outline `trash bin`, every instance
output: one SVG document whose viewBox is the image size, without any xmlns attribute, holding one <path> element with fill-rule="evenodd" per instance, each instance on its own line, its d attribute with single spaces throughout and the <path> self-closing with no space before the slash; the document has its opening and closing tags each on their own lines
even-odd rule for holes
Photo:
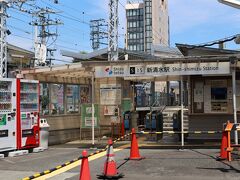
<svg viewBox="0 0 240 180">
<path fill-rule="evenodd" d="M 48 145 L 49 131 L 49 126 L 50 128 L 49 124 L 48 124 L 46 119 L 40 119 L 40 147 L 45 148 L 43 149 L 48 149 Z"/>
</svg>

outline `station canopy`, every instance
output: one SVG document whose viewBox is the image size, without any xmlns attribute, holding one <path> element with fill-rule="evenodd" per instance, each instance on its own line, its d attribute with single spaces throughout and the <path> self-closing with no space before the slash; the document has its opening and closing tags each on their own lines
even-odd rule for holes
<svg viewBox="0 0 240 180">
<path fill-rule="evenodd" d="M 95 78 L 124 78 L 125 80 L 138 81 L 172 81 L 179 80 L 181 76 L 186 77 L 189 75 L 201 75 L 205 76 L 224 75 L 230 75 L 232 65 L 231 57 L 235 56 L 237 60 L 240 59 L 239 51 L 228 50 L 224 50 L 216 48 L 198 47 L 193 47 L 189 45 L 177 44 L 178 48 L 184 56 L 170 57 L 155 57 L 152 59 L 148 56 L 142 54 L 140 59 L 136 58 L 135 60 L 131 60 L 107 61 L 107 57 L 102 56 L 108 53 L 105 49 L 83 55 L 77 53 L 65 52 L 63 55 L 73 58 L 75 63 L 50 67 L 41 67 L 33 69 L 24 70 L 20 73 L 24 78 L 40 80 L 42 82 L 51 82 L 74 83 L 82 83 L 82 81 L 88 81 L 94 74 Z M 240 67 L 238 63 L 236 68 Z M 102 58 L 98 59 L 100 55 Z"/>
<path fill-rule="evenodd" d="M 54 66 L 50 67 L 41 67 L 30 69 L 26 69 L 21 71 L 18 75 L 18 77 L 29 79 L 33 79 L 38 80 L 42 82 L 47 82 L 64 83 L 68 83 L 85 84 L 89 82 L 89 80 L 93 75 L 91 68 L 84 68 L 81 63 L 73 63 L 71 64 Z"/>
</svg>

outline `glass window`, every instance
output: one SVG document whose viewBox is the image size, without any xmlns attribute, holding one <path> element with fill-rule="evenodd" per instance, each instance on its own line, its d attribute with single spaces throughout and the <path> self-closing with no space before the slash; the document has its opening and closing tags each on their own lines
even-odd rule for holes
<svg viewBox="0 0 240 180">
<path fill-rule="evenodd" d="M 133 39 L 134 39 L 138 38 L 136 37 L 136 33 L 133 34 Z"/>
<path fill-rule="evenodd" d="M 51 109 L 51 114 L 63 114 L 64 112 L 64 88 L 63 84 L 51 84 L 51 104 L 50 111 Z"/>
<path fill-rule="evenodd" d="M 133 22 L 133 27 L 137 27 L 137 22 Z"/>
<path fill-rule="evenodd" d="M 79 94 L 79 86 L 77 85 L 67 85 L 66 92 L 67 90 L 66 95 L 67 109 L 67 113 L 78 113 L 79 111 L 79 99 L 80 101 Z"/>
<path fill-rule="evenodd" d="M 149 25 L 151 24 L 151 19 L 146 19 L 146 24 Z"/>
<path fill-rule="evenodd" d="M 130 37 L 131 40 L 133 38 L 133 34 L 131 32 Z"/>
<path fill-rule="evenodd" d="M 129 16 L 132 16 L 132 10 L 129 10 Z"/>
<path fill-rule="evenodd" d="M 134 45 L 133 48 L 134 51 L 136 51 L 136 45 Z"/>
<path fill-rule="evenodd" d="M 49 84 L 45 83 L 40 83 L 40 113 L 43 115 L 48 115 L 49 113 L 49 102 L 50 104 L 49 97 Z"/>
<path fill-rule="evenodd" d="M 223 87 L 223 88 L 216 87 L 218 88 L 211 88 L 211 99 L 214 100 L 227 100 L 227 88 Z"/>
<path fill-rule="evenodd" d="M 133 10 L 133 16 L 137 15 L 136 14 L 136 10 Z"/>
<path fill-rule="evenodd" d="M 146 7 L 146 13 L 150 13 L 151 11 L 151 7 Z"/>
</svg>

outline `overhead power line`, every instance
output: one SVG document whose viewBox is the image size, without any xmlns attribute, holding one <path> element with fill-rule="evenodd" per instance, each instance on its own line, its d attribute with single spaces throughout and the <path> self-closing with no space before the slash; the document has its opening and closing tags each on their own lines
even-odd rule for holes
<svg viewBox="0 0 240 180">
<path fill-rule="evenodd" d="M 23 29 L 19 28 L 15 26 L 9 25 L 6 26 L 17 30 L 23 32 L 27 34 L 32 34 L 32 33 Z"/>
<path fill-rule="evenodd" d="M 191 45 L 194 46 L 189 49 L 191 49 L 203 47 L 211 46 L 224 43 L 227 42 L 232 41 L 239 37 L 240 35 L 240 34 L 237 34 L 235 35 L 221 39 L 218 40 L 205 43 L 198 44 L 196 45 Z"/>
</svg>

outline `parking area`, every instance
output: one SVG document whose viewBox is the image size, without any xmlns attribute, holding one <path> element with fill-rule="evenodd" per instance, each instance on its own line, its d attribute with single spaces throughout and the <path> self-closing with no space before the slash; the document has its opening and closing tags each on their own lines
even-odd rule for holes
<svg viewBox="0 0 240 180">
<path fill-rule="evenodd" d="M 169 149 L 141 149 L 140 154 L 146 158 L 140 161 L 128 161 L 123 159 L 129 156 L 129 149 L 125 146 L 121 146 L 114 149 L 117 151 L 115 159 L 117 163 L 119 172 L 123 173 L 125 175 L 124 179 L 138 180 L 153 179 L 189 179 L 202 180 L 209 179 L 214 180 L 225 179 L 232 179 L 236 180 L 240 178 L 240 161 L 237 159 L 231 162 L 225 162 L 216 161 L 215 157 L 220 154 L 218 149 L 189 149 L 185 150 Z M 82 149 L 77 147 L 59 146 L 54 146 L 43 152 L 35 154 L 31 153 L 27 155 L 18 157 L 7 157 L 0 160 L 0 174 L 1 179 L 9 180 L 20 179 L 51 168 L 55 167 L 80 156 Z M 62 179 L 75 180 L 79 179 L 80 162 L 77 162 L 66 170 L 58 171 L 51 177 L 49 179 L 57 180 Z M 105 153 L 101 153 L 94 156 L 90 161 L 91 175 L 92 179 L 97 179 L 97 175 L 102 173 L 105 160 Z"/>
</svg>

